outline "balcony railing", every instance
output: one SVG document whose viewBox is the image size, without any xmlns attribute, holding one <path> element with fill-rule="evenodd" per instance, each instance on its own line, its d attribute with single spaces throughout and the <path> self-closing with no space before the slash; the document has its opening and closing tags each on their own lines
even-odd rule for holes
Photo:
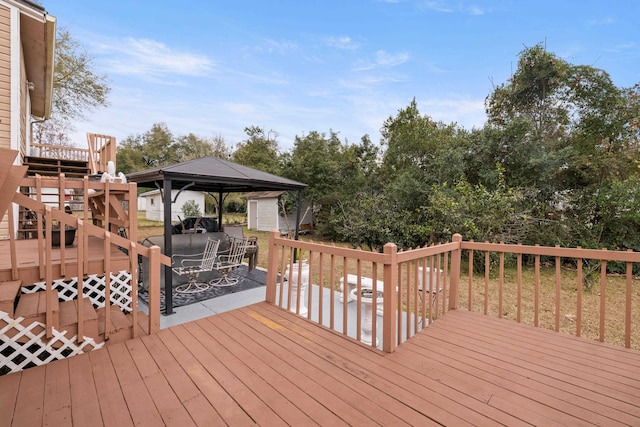
<svg viewBox="0 0 640 427">
<path fill-rule="evenodd" d="M 107 166 L 109 161 L 116 162 L 116 138 L 112 136 L 92 133 L 87 133 L 87 140 L 88 148 L 80 148 L 71 146 L 67 146 L 44 144 L 33 142 L 30 145 L 30 149 L 29 156 L 51 159 L 77 161 L 86 162 L 91 173 L 95 174 L 107 171 Z"/>
<path fill-rule="evenodd" d="M 38 157 L 50 159 L 54 159 L 89 162 L 89 150 L 84 148 L 54 145 L 35 143 L 31 143 L 31 149 L 29 155 L 33 157 Z"/>
<path fill-rule="evenodd" d="M 281 238 L 277 232 L 270 234 L 267 288 L 267 301 L 302 315 L 310 320 L 347 335 L 350 324 L 356 326 L 355 338 L 387 353 L 450 310 L 461 308 L 515 321 L 634 348 L 640 348 L 639 312 L 640 296 L 633 270 L 640 267 L 640 253 L 618 251 L 464 242 L 460 235 L 454 235 L 453 242 L 399 252 L 394 244 L 387 244 L 380 253 Z M 293 262 L 301 252 L 307 260 L 306 265 Z M 307 284 L 296 278 L 305 276 L 303 268 L 309 270 Z M 356 309 L 348 310 L 349 297 L 354 297 Z M 586 319 L 584 314 L 587 310 L 595 314 Z M 370 341 L 362 338 L 370 333 L 374 338 Z M 368 318 L 368 304 L 374 314 Z M 381 344 L 375 341 L 377 335 L 381 335 Z M 623 273 L 615 272 L 612 265 Z"/>
</svg>

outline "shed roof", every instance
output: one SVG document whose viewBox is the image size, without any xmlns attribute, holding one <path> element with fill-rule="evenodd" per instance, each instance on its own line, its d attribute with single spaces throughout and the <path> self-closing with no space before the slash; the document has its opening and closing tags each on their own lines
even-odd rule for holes
<svg viewBox="0 0 640 427">
<path fill-rule="evenodd" d="M 246 193 L 244 197 L 251 200 L 260 199 L 270 199 L 279 197 L 284 192 L 282 191 L 256 191 L 254 192 Z"/>
<path fill-rule="evenodd" d="M 164 179 L 172 181 L 172 188 L 181 189 L 188 186 L 188 190 L 216 192 L 241 192 L 279 190 L 297 190 L 304 189 L 307 185 L 299 182 L 277 176 L 229 161 L 214 157 L 205 157 L 184 162 L 131 173 L 127 175 L 127 180 L 137 183 L 139 187 L 156 188 L 163 188 Z"/>
</svg>

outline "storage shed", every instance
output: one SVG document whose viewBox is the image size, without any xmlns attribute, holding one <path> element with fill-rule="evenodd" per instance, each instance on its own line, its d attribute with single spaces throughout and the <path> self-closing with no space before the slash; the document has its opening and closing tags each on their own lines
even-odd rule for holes
<svg viewBox="0 0 640 427">
<path fill-rule="evenodd" d="M 248 228 L 252 230 L 265 231 L 279 230 L 284 234 L 295 231 L 296 212 L 290 213 L 286 216 L 280 213 L 279 197 L 284 191 L 258 191 L 245 194 L 247 201 L 247 220 Z M 307 209 L 308 203 L 303 201 L 301 209 L 301 221 L 300 225 L 302 230 L 309 229 L 313 221 L 313 216 L 310 209 Z M 302 226 L 308 225 L 307 228 Z"/>
<path fill-rule="evenodd" d="M 171 198 L 176 201 L 171 206 L 171 222 L 179 221 L 179 216 L 183 217 L 182 207 L 188 200 L 193 200 L 199 207 L 202 214 L 205 206 L 205 195 L 203 192 L 186 190 L 181 192 L 178 190 L 172 190 Z M 145 216 L 147 220 L 160 221 L 164 221 L 164 207 L 162 195 L 160 190 L 152 190 L 139 195 L 139 200 L 143 200 L 141 204 L 139 201 L 139 206 L 145 206 Z"/>
</svg>

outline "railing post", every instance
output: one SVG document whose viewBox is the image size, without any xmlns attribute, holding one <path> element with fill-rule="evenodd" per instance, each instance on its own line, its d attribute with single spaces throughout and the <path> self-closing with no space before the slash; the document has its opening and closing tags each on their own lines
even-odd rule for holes
<svg viewBox="0 0 640 427">
<path fill-rule="evenodd" d="M 457 244 L 457 248 L 452 251 L 451 256 L 450 286 L 449 305 L 449 310 L 453 310 L 457 309 L 458 303 L 461 263 L 461 248 L 462 236 L 457 233 L 453 235 L 452 241 Z"/>
<path fill-rule="evenodd" d="M 132 338 L 136 338 L 138 334 L 138 277 L 139 271 L 137 242 L 131 241 L 129 249 L 129 261 L 131 277 L 130 281 L 131 289 L 131 308 L 132 312 L 131 314 L 133 327 L 132 328 Z"/>
<path fill-rule="evenodd" d="M 16 234 L 14 224 L 14 217 L 13 212 L 14 210 L 13 203 L 9 203 L 9 207 L 7 211 L 8 218 L 9 234 L 10 255 L 11 269 L 11 274 L 12 280 L 17 280 L 19 276 L 18 275 L 17 254 L 16 247 Z M 18 213 L 20 207 L 18 205 Z"/>
<path fill-rule="evenodd" d="M 50 206 L 46 205 L 45 208 L 46 221 L 45 226 L 45 235 L 47 240 L 47 244 L 45 248 L 46 258 L 45 268 L 46 292 L 45 296 L 46 306 L 45 320 L 46 328 L 46 338 L 53 338 L 53 283 L 52 253 L 51 246 L 52 222 L 52 210 Z"/>
<path fill-rule="evenodd" d="M 160 256 L 161 254 L 159 246 L 152 246 L 149 250 L 149 274 L 148 278 L 149 282 L 149 335 L 154 334 L 159 332 L 160 328 L 160 279 L 161 269 Z"/>
<path fill-rule="evenodd" d="M 390 353 L 394 351 L 397 345 L 396 332 L 397 318 L 396 314 L 397 300 L 398 273 L 397 250 L 397 246 L 391 242 L 384 245 L 384 252 L 387 257 L 384 266 L 384 287 L 383 310 L 383 322 L 382 345 L 383 351 Z"/>
<path fill-rule="evenodd" d="M 279 236 L 279 231 L 275 230 L 271 230 L 269 237 L 268 259 L 267 272 L 266 295 L 266 302 L 273 304 L 275 304 L 276 297 L 277 275 L 278 248 L 274 240 Z"/>
</svg>

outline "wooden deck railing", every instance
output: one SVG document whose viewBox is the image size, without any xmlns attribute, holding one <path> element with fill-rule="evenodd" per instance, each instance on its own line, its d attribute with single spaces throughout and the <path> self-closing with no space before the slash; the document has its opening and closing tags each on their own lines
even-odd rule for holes
<svg viewBox="0 0 640 427">
<path fill-rule="evenodd" d="M 76 216 L 83 220 L 102 226 L 102 228 L 125 235 L 132 241 L 137 241 L 137 187 L 135 183 L 117 183 L 90 181 L 88 177 L 81 179 L 66 178 L 64 174 L 55 177 L 39 176 L 23 178 L 20 184 L 21 190 L 31 198 L 57 209 L 70 211 Z M 35 228 L 40 228 L 43 223 L 38 217 L 33 223 Z M 28 230 L 22 229 L 25 234 Z"/>
<path fill-rule="evenodd" d="M 461 280 L 460 305 L 469 310 L 563 332 L 624 346 L 640 348 L 640 310 L 640 293 L 633 272 L 640 264 L 640 253 L 631 251 L 617 251 L 486 243 L 460 242 L 467 261 L 466 283 Z M 615 263 L 618 273 L 610 267 Z"/>
<path fill-rule="evenodd" d="M 361 302 L 369 300 L 362 296 L 362 289 L 371 288 L 371 305 L 374 313 L 382 314 L 381 325 L 377 315 L 371 315 L 370 334 L 375 338 L 382 327 L 382 349 L 390 353 L 402 342 L 427 325 L 450 308 L 450 286 L 459 275 L 451 272 L 459 269 L 459 242 L 400 252 L 394 244 L 386 244 L 383 253 L 379 253 L 281 238 L 277 231 L 270 234 L 266 301 L 301 314 L 301 307 L 307 306 L 305 317 L 347 335 L 350 322 L 356 325 L 356 339 L 362 340 L 363 322 L 368 322 Z M 294 277 L 302 275 L 302 263 L 294 264 L 294 255 L 303 253 L 309 267 L 309 289 L 302 301 L 303 287 Z M 349 282 L 355 290 L 355 317 L 348 308 L 348 303 L 338 302 L 350 300 Z M 374 338 L 370 346 L 378 347 Z"/>
<path fill-rule="evenodd" d="M 95 174 L 107 171 L 107 165 L 109 161 L 116 162 L 116 138 L 113 136 L 91 133 L 87 133 L 87 140 L 88 148 L 83 148 L 68 146 L 45 144 L 34 142 L 30 144 L 30 156 L 51 159 L 78 161 L 87 162 L 91 173 Z"/>
<path fill-rule="evenodd" d="M 367 287 L 373 288 L 373 307 L 377 307 L 378 316 L 372 315 L 371 327 L 373 337 L 382 328 L 382 350 L 388 352 L 449 310 L 461 308 L 503 318 L 635 348 L 640 348 L 640 310 L 640 293 L 632 271 L 640 262 L 640 252 L 631 252 L 466 242 L 457 233 L 450 243 L 398 252 L 394 244 L 386 244 L 383 254 L 282 238 L 275 232 L 270 235 L 267 285 L 267 301 L 300 314 L 300 307 L 306 305 L 300 299 L 301 289 L 291 289 L 298 284 L 293 272 L 297 267 L 302 274 L 302 265 L 293 263 L 295 255 L 302 251 L 309 267 L 309 288 L 305 299 L 308 310 L 303 316 L 346 335 L 349 322 L 355 323 L 358 340 L 364 319 L 360 289 Z M 348 279 L 355 283 L 357 297 L 355 316 L 338 300 L 348 301 L 348 289 L 339 282 L 347 283 Z M 611 263 L 624 264 L 623 274 L 611 274 Z M 598 276 L 592 289 L 586 290 L 587 276 Z M 591 315 L 585 320 L 584 312 L 588 309 Z M 327 311 L 330 320 L 323 319 Z M 330 304 L 328 311 L 322 304 Z M 324 296 L 329 293 L 328 303 Z M 376 347 L 375 339 L 370 346 Z M 375 296 L 382 289 L 380 297 Z"/>
<path fill-rule="evenodd" d="M 70 160 L 75 161 L 81 161 L 85 162 L 89 161 L 89 150 L 85 148 L 81 148 L 69 146 L 53 145 L 33 142 L 30 144 L 31 150 L 29 155 L 33 157 L 38 157 L 50 159 Z"/>
<path fill-rule="evenodd" d="M 59 253 L 59 274 L 64 278 L 77 277 L 77 296 L 83 296 L 83 279 L 89 272 L 89 238 L 94 237 L 102 240 L 104 253 L 103 270 L 91 274 L 104 274 L 105 325 L 110 323 L 110 284 L 112 269 L 112 249 L 117 248 L 128 254 L 128 262 L 125 269 L 130 272 L 131 312 L 133 319 L 133 335 L 137 334 L 137 301 L 139 256 L 149 258 L 149 334 L 159 331 L 160 299 L 160 274 L 162 265 L 171 266 L 171 260 L 160 253 L 160 248 L 156 246 L 148 248 L 139 244 L 133 239 L 123 237 L 111 231 L 109 227 L 93 225 L 87 217 L 87 207 L 83 209 L 85 216 L 71 214 L 33 198 L 16 192 L 12 202 L 36 214 L 39 224 L 44 224 L 44 234 L 39 227 L 36 231 L 38 242 L 38 263 L 40 271 L 39 276 L 46 284 L 46 315 L 47 337 L 52 337 L 53 271 L 53 250 L 51 238 L 54 224 L 61 230 Z M 119 188 L 123 186 L 122 192 L 130 192 L 135 200 L 136 192 L 135 184 L 92 183 L 87 180 L 67 180 L 61 179 L 59 186 L 62 195 L 64 188 L 80 188 L 85 190 L 83 194 L 88 194 L 88 188 L 106 193 L 108 201 L 111 187 Z M 19 262 L 15 239 L 13 209 L 9 208 L 11 272 L 13 281 L 19 279 Z M 76 228 L 75 263 L 70 269 L 65 259 L 69 250 L 66 246 L 63 232 L 67 227 Z M 38 178 L 28 178 L 22 181 L 28 185 L 35 184 L 39 190 L 45 180 Z M 78 310 L 78 338 L 82 340 L 83 310 Z M 107 213 L 106 224 L 110 224 Z"/>
<path fill-rule="evenodd" d="M 107 166 L 109 161 L 116 162 L 116 138 L 113 136 L 91 133 L 87 133 L 87 137 L 90 168 L 92 174 L 107 171 Z"/>
</svg>

